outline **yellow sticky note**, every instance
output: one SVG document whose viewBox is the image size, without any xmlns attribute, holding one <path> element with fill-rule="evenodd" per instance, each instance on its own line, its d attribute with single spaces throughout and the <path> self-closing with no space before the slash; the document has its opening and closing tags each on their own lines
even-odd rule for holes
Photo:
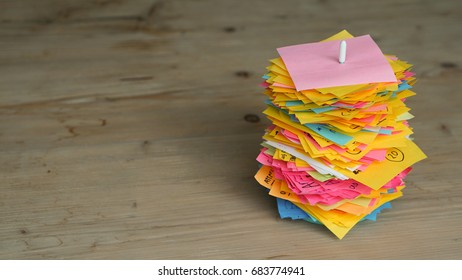
<svg viewBox="0 0 462 280">
<path fill-rule="evenodd" d="M 270 62 L 276 65 L 282 69 L 286 71 L 287 71 L 287 69 L 282 59 L 282 58 L 279 57 L 271 60 L 270 61 Z"/>
<path fill-rule="evenodd" d="M 284 69 L 275 64 L 269 65 L 266 69 L 270 71 L 275 73 L 276 74 L 281 75 L 286 77 L 290 77 L 290 76 L 286 69 Z"/>
<path fill-rule="evenodd" d="M 340 239 L 341 239 L 363 218 L 368 214 L 355 215 L 336 210 L 325 211 L 315 206 L 308 205 L 299 203 L 295 203 L 295 205 L 314 217 L 324 225 L 333 233 Z M 371 212 L 379 207 L 385 203 L 400 197 L 401 197 L 403 192 L 399 191 L 391 194 L 386 194 L 382 196 L 378 202 L 371 210 Z"/>
<path fill-rule="evenodd" d="M 406 146 L 402 147 L 394 147 L 387 149 L 386 160 L 379 162 L 374 162 L 368 166 L 366 170 L 362 172 L 356 172 L 356 173 L 343 169 L 336 170 L 348 177 L 364 184 L 375 190 L 380 188 L 405 169 L 419 161 L 424 159 L 427 157 L 414 142 L 408 139 L 404 139 Z"/>
<path fill-rule="evenodd" d="M 316 89 L 323 94 L 332 94 L 339 98 L 356 91 L 370 87 L 368 84 L 359 84 L 355 85 L 342 86 L 330 87 L 322 88 Z"/>
<path fill-rule="evenodd" d="M 288 200 L 294 203 L 299 203 L 301 202 L 297 195 L 294 194 L 288 187 L 286 182 L 284 181 L 279 181 L 282 183 L 278 184 L 274 184 L 271 188 L 269 194 L 275 197 L 282 198 L 280 199 Z"/>
<path fill-rule="evenodd" d="M 351 38 L 355 37 L 346 30 L 343 30 L 338 33 L 330 37 L 323 40 L 321 41 L 325 41 L 342 40 Z"/>
</svg>

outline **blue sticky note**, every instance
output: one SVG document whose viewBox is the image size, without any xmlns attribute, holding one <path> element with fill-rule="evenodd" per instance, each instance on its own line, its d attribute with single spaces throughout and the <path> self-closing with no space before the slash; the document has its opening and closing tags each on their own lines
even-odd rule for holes
<svg viewBox="0 0 462 280">
<path fill-rule="evenodd" d="M 392 131 L 390 130 L 384 129 L 380 129 L 379 132 L 379 134 L 391 135 L 392 133 Z"/>
<path fill-rule="evenodd" d="M 391 204 L 392 203 L 389 202 L 385 203 L 376 209 L 368 215 L 364 217 L 361 221 L 366 220 L 376 221 L 377 215 L 384 209 L 389 209 L 391 208 Z"/>
<path fill-rule="evenodd" d="M 267 99 L 263 102 L 266 104 L 274 107 L 277 108 L 271 101 L 270 99 Z"/>
<path fill-rule="evenodd" d="M 401 82 L 398 86 L 398 90 L 394 91 L 393 92 L 391 96 L 389 97 L 392 98 L 396 97 L 396 93 L 409 89 L 410 89 L 413 87 L 410 85 L 406 83 L 408 82 L 405 81 Z"/>
<path fill-rule="evenodd" d="M 344 146 L 348 143 L 353 140 L 353 137 L 349 136 L 333 130 L 328 127 L 327 125 L 317 124 L 308 124 L 304 124 L 304 125 L 309 128 L 313 131 L 327 139 L 339 145 Z"/>
<path fill-rule="evenodd" d="M 292 106 L 296 106 L 303 105 L 305 104 L 301 101 L 286 101 L 285 105 L 289 107 Z"/>
<path fill-rule="evenodd" d="M 301 209 L 291 202 L 290 201 L 277 198 L 277 202 L 279 214 L 282 219 L 287 218 L 289 218 L 293 220 L 297 220 L 301 219 L 309 222 L 317 224 L 322 224 L 313 217 Z"/>
<path fill-rule="evenodd" d="M 413 87 L 408 84 L 407 83 L 406 81 L 403 82 L 398 85 L 398 89 L 397 92 L 400 92 L 404 90 L 412 88 Z"/>
<path fill-rule="evenodd" d="M 317 114 L 322 113 L 336 109 L 336 107 L 330 106 L 326 106 L 324 107 L 315 108 L 311 109 L 311 110 Z"/>
<path fill-rule="evenodd" d="M 313 223 L 318 224 L 322 224 L 318 220 L 301 209 L 291 202 L 283 199 L 277 198 L 277 202 L 279 214 L 282 219 L 287 218 L 294 220 L 304 220 Z M 360 221 L 369 220 L 376 221 L 377 215 L 381 213 L 382 210 L 391 208 L 391 203 L 387 202 L 382 205 L 366 216 Z"/>
</svg>

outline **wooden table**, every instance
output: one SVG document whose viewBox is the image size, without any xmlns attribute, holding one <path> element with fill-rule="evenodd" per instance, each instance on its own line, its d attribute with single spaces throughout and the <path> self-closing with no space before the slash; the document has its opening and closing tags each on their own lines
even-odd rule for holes
<svg viewBox="0 0 462 280">
<path fill-rule="evenodd" d="M 462 148 L 461 37 L 461 1 L 299 1 L 112 1 L 108 0 L 64 1 L 2 1 L 0 8 L 0 259 L 11 259 L 462 259 Z M 414 89 L 419 94 L 409 99 L 408 104 L 412 109 L 415 141 L 430 158 L 418 164 L 408 178 L 404 197 L 393 203 L 393 209 L 384 211 L 375 222 L 363 222 L 340 241 L 323 227 L 300 221 L 280 220 L 275 202 L 253 178 L 262 134 L 269 123 L 261 113 L 265 106 L 260 83 L 269 59 L 277 56 L 275 49 L 280 46 L 321 40 L 345 28 L 355 35 L 372 34 L 385 53 L 392 53 L 414 64 L 419 80 Z"/>
</svg>

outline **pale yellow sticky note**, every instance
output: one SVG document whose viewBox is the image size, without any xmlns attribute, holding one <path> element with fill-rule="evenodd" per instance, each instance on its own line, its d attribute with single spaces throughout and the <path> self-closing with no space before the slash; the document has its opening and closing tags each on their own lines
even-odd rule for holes
<svg viewBox="0 0 462 280">
<path fill-rule="evenodd" d="M 408 112 L 404 112 L 406 113 L 403 113 L 399 115 L 396 117 L 396 121 L 403 121 L 408 120 L 414 118 L 414 116 Z"/>
<path fill-rule="evenodd" d="M 331 175 L 327 174 L 322 174 L 316 171 L 307 171 L 308 174 L 315 179 L 319 181 L 324 182 L 333 178 L 335 178 Z"/>
</svg>

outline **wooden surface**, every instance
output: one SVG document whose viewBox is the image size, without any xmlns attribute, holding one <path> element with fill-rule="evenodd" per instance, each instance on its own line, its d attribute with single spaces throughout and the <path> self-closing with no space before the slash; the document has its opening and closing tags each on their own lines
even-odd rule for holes
<svg viewBox="0 0 462 280">
<path fill-rule="evenodd" d="M 462 259 L 462 138 L 461 47 L 462 1 L 212 1 L 112 1 L 108 0 L 62 1 L 10 1 L 0 0 L 0 259 L 11 259 Z M 430 158 L 418 164 L 408 178 L 404 197 L 393 203 L 393 209 L 384 211 L 375 222 L 365 222 L 356 227 L 341 242 L 323 227 L 300 221 L 280 220 L 274 200 L 253 179 L 261 137 L 268 122 L 261 113 L 265 106 L 260 83 L 269 59 L 277 55 L 275 49 L 280 46 L 321 40 L 345 28 L 355 35 L 372 34 L 385 53 L 392 53 L 414 64 L 419 80 L 415 88 L 418 95 L 409 99 L 408 104 L 412 109 L 415 141 Z M 247 113 L 257 115 L 260 119 L 246 118 Z"/>
</svg>

